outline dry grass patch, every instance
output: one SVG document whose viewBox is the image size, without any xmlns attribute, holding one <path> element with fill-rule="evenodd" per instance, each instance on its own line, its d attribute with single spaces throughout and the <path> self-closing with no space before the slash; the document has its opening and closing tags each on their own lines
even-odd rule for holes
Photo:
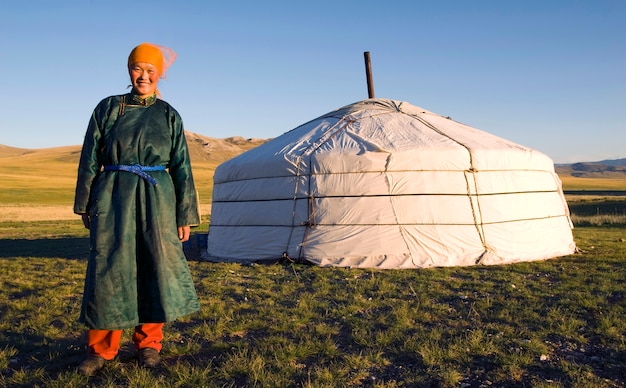
<svg viewBox="0 0 626 388">
<path fill-rule="evenodd" d="M 597 177 L 591 178 L 576 177 L 569 175 L 563 175 L 558 177 L 560 177 L 564 190 L 624 190 L 626 187 L 626 178 L 619 177 L 605 178 L 601 178 Z"/>
<path fill-rule="evenodd" d="M 78 216 L 74 213 L 71 205 L 21 205 L 0 205 L 0 222 L 15 221 L 25 222 L 40 221 L 67 220 L 75 220 Z"/>
</svg>

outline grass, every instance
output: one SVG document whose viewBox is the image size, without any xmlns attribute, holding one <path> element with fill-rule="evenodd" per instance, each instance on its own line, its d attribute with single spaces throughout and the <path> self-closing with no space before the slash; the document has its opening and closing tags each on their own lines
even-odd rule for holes
<svg viewBox="0 0 626 388">
<path fill-rule="evenodd" d="M 202 306 L 201 312 L 166 325 L 162 367 L 150 372 L 137 367 L 129 333 L 125 332 L 120 357 L 91 380 L 76 374 L 75 368 L 85 355 L 84 328 L 75 322 L 79 312 L 87 248 L 86 234 L 77 220 L 58 223 L 29 222 L 22 226 L 23 238 L 10 225 L 2 224 L 0 239 L 0 386 L 76 387 L 80 386 L 235 387 L 312 387 L 507 386 L 616 387 L 626 385 L 626 331 L 624 289 L 626 244 L 621 227 L 595 227 L 575 228 L 575 237 L 581 253 L 560 259 L 504 266 L 388 271 L 324 268 L 300 265 L 244 265 L 190 261 L 190 265 Z"/>
<path fill-rule="evenodd" d="M 475 387 L 498 386 L 568 387 L 622 387 L 626 385 L 626 304 L 623 280 L 626 276 L 626 241 L 624 233 L 624 198 L 567 198 L 575 225 L 574 234 L 580 253 L 559 259 L 503 266 L 390 271 L 323 268 L 301 265 L 244 265 L 197 262 L 197 236 L 208 232 L 208 214 L 186 250 L 202 308 L 200 312 L 166 325 L 162 367 L 152 371 L 137 368 L 129 331 L 125 331 L 120 356 L 92 379 L 77 375 L 76 368 L 85 355 L 85 328 L 76 322 L 80 306 L 88 246 L 87 233 L 78 218 L 49 215 L 71 205 L 77 157 L 72 149 L 64 156 L 21 158 L 2 158 L 0 177 L 6 185 L 0 193 L 1 210 L 19 211 L 18 206 L 35 207 L 48 216 L 38 220 L 16 216 L 0 219 L 0 386 L 13 387 L 400 387 Z M 563 179 L 565 189 L 614 190 L 624 188 L 623 181 Z M 214 165 L 197 163 L 194 167 L 202 204 L 210 204 L 210 185 Z"/>
<path fill-rule="evenodd" d="M 571 214 L 571 219 L 575 226 L 626 225 L 626 197 L 579 196 L 573 196 L 568 199 L 568 204 Z"/>
<path fill-rule="evenodd" d="M 562 184 L 564 190 L 624 190 L 626 187 L 626 178 L 617 178 L 613 177 L 609 178 L 603 178 L 595 177 L 591 178 L 587 177 L 577 177 L 569 175 L 561 175 L 560 177 Z"/>
</svg>

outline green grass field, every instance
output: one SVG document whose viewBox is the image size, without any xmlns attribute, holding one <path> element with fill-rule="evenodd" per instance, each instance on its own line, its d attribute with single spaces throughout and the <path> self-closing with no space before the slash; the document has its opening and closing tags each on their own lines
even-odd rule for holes
<svg viewBox="0 0 626 388">
<path fill-rule="evenodd" d="M 185 387 L 206 386 L 229 387 L 332 387 L 497 386 L 620 387 L 626 383 L 626 330 L 624 290 L 626 241 L 622 227 L 587 227 L 575 229 L 575 237 L 581 253 L 553 260 L 492 267 L 437 268 L 422 270 L 382 271 L 316 267 L 301 265 L 242 265 L 191 261 L 190 265 L 202 306 L 201 312 L 166 325 L 162 367 L 151 372 L 137 367 L 128 332 L 119 358 L 90 380 L 76 373 L 75 368 L 85 355 L 85 328 L 75 322 L 79 312 L 88 245 L 87 236 L 77 220 L 60 223 L 2 224 L 0 239 L 0 386 L 83 387 Z"/>
<path fill-rule="evenodd" d="M 202 308 L 200 312 L 166 325 L 162 364 L 157 370 L 138 369 L 128 331 L 119 357 L 93 378 L 77 375 L 76 368 L 85 355 L 85 328 L 76 322 L 80 307 L 88 246 L 87 232 L 71 211 L 75 173 L 74 153 L 31 156 L 26 169 L 20 169 L 24 159 L 2 158 L 0 177 L 4 185 L 0 197 L 0 303 L 0 387 L 300 387 L 624 387 L 626 383 L 626 302 L 623 282 L 626 277 L 626 197 L 568 197 L 575 225 L 574 234 L 580 253 L 552 260 L 502 266 L 380 271 L 318 267 L 292 264 L 244 265 L 195 261 L 199 249 L 192 244 L 186 250 Z M 623 182 L 599 179 L 594 182 L 563 180 L 568 190 L 623 190 Z M 213 164 L 196 163 L 196 175 L 204 208 L 208 210 Z M 195 230 L 196 236 L 207 233 L 209 216 L 205 211 L 202 226 Z"/>
</svg>

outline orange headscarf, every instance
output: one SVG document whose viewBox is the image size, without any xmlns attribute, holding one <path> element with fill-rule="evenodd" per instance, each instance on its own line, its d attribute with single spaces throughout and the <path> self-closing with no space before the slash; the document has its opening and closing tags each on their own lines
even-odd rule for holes
<svg viewBox="0 0 626 388">
<path fill-rule="evenodd" d="M 133 63 L 144 62 L 152 64 L 158 69 L 161 79 L 165 79 L 167 70 L 176 58 L 176 54 L 173 50 L 166 47 L 148 43 L 142 43 L 132 50 L 128 58 L 128 69 Z"/>
</svg>

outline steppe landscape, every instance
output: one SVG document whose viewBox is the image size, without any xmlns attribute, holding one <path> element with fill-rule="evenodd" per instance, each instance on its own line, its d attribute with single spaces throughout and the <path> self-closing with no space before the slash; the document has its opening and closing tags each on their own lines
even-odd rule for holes
<svg viewBox="0 0 626 388">
<path fill-rule="evenodd" d="M 88 247 L 87 233 L 72 207 L 80 145 L 41 149 L 24 149 L 0 146 L 0 386 L 13 387 L 213 387 L 512 387 L 626 387 L 626 302 L 623 280 L 626 276 L 626 160 L 557 165 L 575 227 L 574 236 L 580 252 L 563 258 L 504 266 L 381 271 L 315 267 L 291 263 L 268 265 L 240 265 L 197 261 L 200 238 L 185 246 L 203 310 L 197 314 L 167 325 L 162 367 L 150 371 L 137 367 L 133 346 L 124 346 L 118 358 L 92 379 L 77 375 L 75 368 L 85 355 L 84 327 L 77 323 Z M 217 139 L 186 133 L 201 204 L 202 225 L 194 231 L 197 236 L 208 233 L 213 172 L 218 164 L 268 140 L 236 137 Z"/>
<path fill-rule="evenodd" d="M 76 218 L 72 211 L 73 197 L 73 189 L 76 179 L 76 170 L 81 148 L 80 145 L 42 149 L 25 149 L 0 145 L 0 178 L 3 183 L 3 189 L 0 195 L 0 222 L 18 219 L 24 221 L 67 220 Z M 209 213 L 213 173 L 214 169 L 222 162 L 265 142 L 263 139 L 246 139 L 239 137 L 220 139 L 211 138 L 187 132 L 187 139 L 193 164 L 195 180 L 201 199 L 201 211 L 202 215 Z"/>
<path fill-rule="evenodd" d="M 3 189 L 0 193 L 0 222 L 18 219 L 24 221 L 68 220 L 76 217 L 71 210 L 77 165 L 80 153 L 80 145 L 39 149 L 25 149 L 0 145 L 0 178 L 3 183 Z M 217 165 L 239 154 L 266 142 L 269 139 L 247 139 L 240 137 L 218 139 L 187 132 L 187 139 L 193 164 L 195 180 L 200 197 L 202 215 L 208 216 L 210 210 L 213 173 Z M 613 196 L 624 190 L 626 196 L 626 159 L 620 159 L 617 164 L 607 165 L 599 163 L 578 163 L 566 165 L 557 165 L 556 170 L 562 181 L 564 190 L 573 193 L 580 191 L 595 191 L 613 192 Z M 591 199 L 590 193 L 582 193 Z"/>
</svg>

